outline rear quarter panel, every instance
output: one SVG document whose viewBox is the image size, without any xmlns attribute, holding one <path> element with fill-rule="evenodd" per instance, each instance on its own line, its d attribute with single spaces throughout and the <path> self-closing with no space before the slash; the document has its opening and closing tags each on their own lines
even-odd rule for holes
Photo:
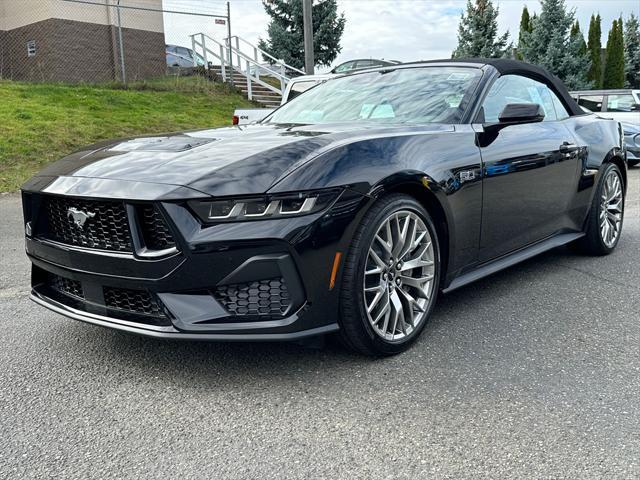
<svg viewBox="0 0 640 480">
<path fill-rule="evenodd" d="M 616 120 L 605 119 L 593 114 L 574 116 L 567 125 L 575 137 L 577 145 L 586 148 L 587 154 L 583 160 L 581 177 L 571 211 L 576 224 L 583 225 L 594 194 L 594 187 L 598 181 L 600 173 L 604 164 L 611 161 L 615 158 L 624 159 L 625 155 L 622 131 L 620 124 Z M 622 173 L 626 180 L 626 168 Z"/>
</svg>

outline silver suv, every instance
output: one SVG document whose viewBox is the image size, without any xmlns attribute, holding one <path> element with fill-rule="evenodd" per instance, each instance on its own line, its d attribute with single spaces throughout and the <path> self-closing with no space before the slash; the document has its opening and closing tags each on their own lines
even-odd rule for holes
<svg viewBox="0 0 640 480">
<path fill-rule="evenodd" d="M 618 89 L 616 90 L 599 90 L 577 91 L 571 92 L 572 97 L 576 99 L 579 105 L 603 117 L 612 118 L 620 122 L 624 122 L 633 124 L 640 125 L 640 90 L 626 89 Z"/>
</svg>

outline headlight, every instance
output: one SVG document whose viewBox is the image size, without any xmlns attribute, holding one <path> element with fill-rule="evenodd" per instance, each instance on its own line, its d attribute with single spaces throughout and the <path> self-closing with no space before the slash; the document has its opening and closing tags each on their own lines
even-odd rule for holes
<svg viewBox="0 0 640 480">
<path fill-rule="evenodd" d="M 305 215 L 321 211 L 329 207 L 338 197 L 340 190 L 336 189 L 329 190 L 301 192 L 288 194 L 268 195 L 269 196 L 226 199 L 210 201 L 192 201 L 188 204 L 204 223 L 213 223 L 247 221 L 280 218 Z"/>
</svg>

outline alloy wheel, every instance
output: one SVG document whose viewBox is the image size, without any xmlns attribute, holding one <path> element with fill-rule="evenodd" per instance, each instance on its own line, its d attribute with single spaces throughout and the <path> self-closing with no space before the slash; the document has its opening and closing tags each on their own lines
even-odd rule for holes
<svg viewBox="0 0 640 480">
<path fill-rule="evenodd" d="M 402 210 L 389 215 L 380 225 L 368 251 L 364 275 L 364 299 L 369 323 L 377 335 L 388 341 L 398 341 L 407 337 L 424 321 L 434 294 L 436 265 L 435 264 L 433 240 L 425 223 L 414 211 Z"/>
<path fill-rule="evenodd" d="M 614 169 L 607 174 L 604 182 L 601 199 L 600 217 L 600 233 L 602 241 L 608 248 L 612 248 L 616 243 L 620 234 L 623 215 L 623 194 L 622 185 L 619 174 Z"/>
</svg>

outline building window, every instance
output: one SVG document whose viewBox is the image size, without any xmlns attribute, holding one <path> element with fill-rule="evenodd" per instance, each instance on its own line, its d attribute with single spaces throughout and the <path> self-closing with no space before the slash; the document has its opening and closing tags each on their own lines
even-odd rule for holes
<svg viewBox="0 0 640 480">
<path fill-rule="evenodd" d="M 32 57 L 36 56 L 37 49 L 36 48 L 36 42 L 33 40 L 27 42 L 27 53 L 28 57 Z"/>
</svg>

